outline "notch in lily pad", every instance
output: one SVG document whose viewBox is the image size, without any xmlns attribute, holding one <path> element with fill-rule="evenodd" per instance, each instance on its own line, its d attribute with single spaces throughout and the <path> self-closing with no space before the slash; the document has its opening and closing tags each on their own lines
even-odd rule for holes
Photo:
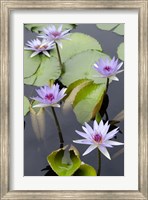
<svg viewBox="0 0 148 200">
<path fill-rule="evenodd" d="M 81 165 L 81 161 L 77 152 L 75 149 L 71 148 L 68 151 L 67 146 L 52 152 L 51 154 L 47 156 L 47 160 L 50 166 L 55 173 L 59 176 L 70 176 L 74 174 L 80 166 Z"/>
</svg>

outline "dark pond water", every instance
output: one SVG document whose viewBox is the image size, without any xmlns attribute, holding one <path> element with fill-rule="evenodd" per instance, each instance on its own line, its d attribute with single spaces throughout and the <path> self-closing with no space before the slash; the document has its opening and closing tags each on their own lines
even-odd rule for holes
<svg viewBox="0 0 148 200">
<path fill-rule="evenodd" d="M 47 108 L 49 112 L 45 112 L 45 127 L 44 136 L 42 140 L 37 139 L 36 135 L 32 127 L 31 118 L 29 113 L 25 118 L 24 144 L 24 176 L 43 176 L 47 171 L 40 171 L 48 165 L 46 158 L 48 154 L 55 150 L 59 148 L 57 133 L 57 131 L 54 120 L 50 112 L 50 108 Z M 119 44 L 124 41 L 124 37 L 116 34 L 112 32 L 99 30 L 96 28 L 95 24 L 80 24 L 71 32 L 80 32 L 85 33 L 97 39 L 100 43 L 104 52 L 112 57 L 115 56 L 117 57 L 116 51 Z M 65 144 L 73 144 L 79 151 L 81 155 L 82 155 L 88 146 L 86 145 L 81 145 L 72 143 L 72 140 L 81 138 L 75 132 L 75 130 L 81 130 L 81 125 L 77 121 L 75 115 L 71 109 L 65 113 L 62 109 L 56 108 L 55 110 L 57 114 L 63 133 Z M 107 110 L 109 119 L 113 119 L 120 111 L 124 109 L 124 73 L 120 73 L 118 77 L 120 81 L 118 82 L 114 81 L 110 84 L 108 92 L 109 98 L 109 106 Z M 114 157 L 115 153 L 116 153 L 124 147 L 122 146 L 118 146 L 120 147 L 108 148 L 110 154 L 113 160 L 108 160 L 106 157 L 102 156 L 102 163 L 101 176 L 124 176 L 124 153 Z M 96 149 L 89 154 L 85 156 L 81 156 L 81 159 L 86 163 L 91 165 L 97 170 L 98 167 L 97 162 L 97 151 Z M 37 35 L 25 29 L 24 32 L 24 42 L 26 43 L 27 41 L 36 37 Z M 35 92 L 32 93 L 33 87 L 25 85 L 24 88 L 24 96 L 30 97 L 31 93 L 36 96 Z M 117 141 L 124 142 L 124 134 L 119 133 L 117 137 Z M 124 131 L 124 123 L 122 120 L 118 125 L 123 133 Z"/>
</svg>

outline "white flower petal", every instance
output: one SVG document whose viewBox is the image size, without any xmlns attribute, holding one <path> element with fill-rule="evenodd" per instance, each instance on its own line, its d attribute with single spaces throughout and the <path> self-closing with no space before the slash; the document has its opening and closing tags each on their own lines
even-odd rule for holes
<svg viewBox="0 0 148 200">
<path fill-rule="evenodd" d="M 107 144 L 116 146 L 120 145 L 124 145 L 125 144 L 120 142 L 109 140 L 105 142 Z"/>
<path fill-rule="evenodd" d="M 92 144 L 92 142 L 87 140 L 88 139 L 82 139 L 78 140 L 73 140 L 74 143 L 84 144 L 88 144 L 88 145 Z"/>
<path fill-rule="evenodd" d="M 111 76 L 109 77 L 111 80 L 118 81 L 120 80 L 115 76 Z"/>
<path fill-rule="evenodd" d="M 96 148 L 97 148 L 97 145 L 93 144 L 92 145 L 87 148 L 87 149 L 83 154 L 83 156 L 86 155 L 92 151 Z"/>
<path fill-rule="evenodd" d="M 89 124 L 85 122 L 86 123 L 84 123 L 88 133 L 90 134 L 88 135 L 92 135 L 94 131 L 93 130 Z"/>
<path fill-rule="evenodd" d="M 118 74 L 124 71 L 124 69 L 122 70 L 120 70 L 115 73 Z"/>
<path fill-rule="evenodd" d="M 106 135 L 104 139 L 104 141 L 108 140 L 114 137 L 118 132 L 118 128 L 115 129 L 111 131 L 107 134 Z"/>
<path fill-rule="evenodd" d="M 105 149 L 107 148 L 101 145 L 97 147 L 99 148 L 99 149 L 103 155 L 107 157 L 107 158 L 111 160 L 110 156 L 107 149 Z"/>
<path fill-rule="evenodd" d="M 32 106 L 33 108 L 38 107 L 46 107 L 51 106 L 49 104 L 45 104 L 41 103 L 42 104 L 39 104 Z"/>
<path fill-rule="evenodd" d="M 75 130 L 76 133 L 81 136 L 87 139 L 90 137 L 86 134 L 86 133 Z"/>
<path fill-rule="evenodd" d="M 52 104 L 49 106 L 56 107 L 60 107 L 60 104 Z"/>
<path fill-rule="evenodd" d="M 52 57 L 50 55 L 47 51 L 43 51 L 43 55 L 44 54 L 48 57 Z"/>
<path fill-rule="evenodd" d="M 33 53 L 32 53 L 30 57 L 32 58 L 33 57 L 37 55 L 38 53 L 39 55 L 39 52 L 35 52 Z"/>
<path fill-rule="evenodd" d="M 123 62 L 122 62 L 117 66 L 117 70 L 121 68 L 123 64 Z"/>
</svg>

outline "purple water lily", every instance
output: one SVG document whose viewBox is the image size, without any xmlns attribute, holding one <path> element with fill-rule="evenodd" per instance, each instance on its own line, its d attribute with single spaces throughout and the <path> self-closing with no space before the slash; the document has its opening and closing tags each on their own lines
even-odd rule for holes
<svg viewBox="0 0 148 200">
<path fill-rule="evenodd" d="M 95 63 L 93 67 L 95 67 L 93 68 L 99 72 L 100 73 L 96 76 L 104 78 L 110 78 L 108 79 L 113 80 L 117 81 L 119 80 L 116 76 L 116 74 L 120 73 L 124 70 L 117 71 L 122 67 L 123 63 L 124 62 L 122 62 L 118 64 L 118 60 L 117 58 L 116 61 L 114 56 L 112 60 L 107 59 L 109 58 L 104 59 L 100 58 L 98 62 Z"/>
<path fill-rule="evenodd" d="M 124 144 L 122 143 L 110 140 L 111 139 L 118 133 L 118 128 L 111 130 L 113 131 L 108 132 L 110 125 L 109 126 L 107 121 L 104 125 L 102 119 L 98 125 L 96 119 L 93 124 L 93 128 L 91 128 L 91 126 L 89 124 L 85 123 L 85 128 L 83 125 L 82 128 L 85 132 L 81 132 L 76 130 L 76 133 L 86 139 L 76 140 L 72 141 L 75 143 L 84 144 L 90 145 L 87 150 L 82 154 L 85 155 L 89 153 L 95 149 L 96 148 L 98 148 L 101 152 L 105 156 L 109 159 L 111 159 L 107 149 L 105 148 L 108 147 L 112 148 L 114 144 L 115 146 L 122 145 Z"/>
<path fill-rule="evenodd" d="M 53 41 L 56 42 L 62 49 L 62 44 L 61 40 L 70 40 L 70 38 L 68 38 L 70 29 L 63 31 L 62 30 L 62 25 L 59 26 L 59 28 L 57 28 L 53 25 L 52 25 L 48 27 L 43 29 L 43 33 L 42 33 L 37 37 L 43 38 L 49 41 Z"/>
<path fill-rule="evenodd" d="M 66 88 L 61 89 L 60 91 L 59 86 L 57 83 L 55 86 L 55 84 L 51 86 L 44 86 L 39 88 L 41 89 L 36 89 L 36 93 L 37 92 L 39 96 L 30 98 L 34 100 L 41 102 L 39 104 L 32 106 L 35 107 L 46 107 L 51 106 L 56 107 L 60 107 L 60 104 L 57 103 L 67 94 L 65 94 Z"/>
<path fill-rule="evenodd" d="M 44 54 L 49 57 L 50 57 L 50 53 L 49 55 L 48 51 L 54 48 L 54 43 L 52 40 L 51 42 L 47 41 L 44 39 L 41 41 L 38 39 L 33 39 L 35 40 L 28 41 L 26 44 L 27 47 L 26 47 L 23 49 L 35 51 L 31 54 L 30 58 L 31 57 L 33 57 L 42 52 Z"/>
</svg>

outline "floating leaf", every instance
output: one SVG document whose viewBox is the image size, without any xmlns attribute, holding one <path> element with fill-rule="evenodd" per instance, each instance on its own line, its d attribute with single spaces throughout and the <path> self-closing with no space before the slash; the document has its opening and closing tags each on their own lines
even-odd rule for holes
<svg viewBox="0 0 148 200">
<path fill-rule="evenodd" d="M 118 24 L 120 25 L 116 27 L 113 31 L 114 32 L 120 35 L 124 35 L 124 24 Z"/>
<path fill-rule="evenodd" d="M 116 23 L 98 23 L 100 24 L 96 24 L 97 28 L 102 29 L 100 30 L 105 30 L 109 31 L 116 27 L 118 24 Z"/>
<path fill-rule="evenodd" d="M 55 80 L 60 77 L 61 72 L 61 68 L 60 70 L 59 64 L 57 59 L 53 57 L 49 58 L 43 55 L 42 56 L 42 61 L 39 68 L 35 74 L 29 78 L 25 78 L 24 81 L 25 84 L 32 85 L 32 84 L 36 86 L 42 86 L 48 84 L 49 80 L 53 79 L 54 80 Z"/>
<path fill-rule="evenodd" d="M 72 104 L 77 94 L 81 89 L 87 85 L 92 83 L 92 81 L 90 80 L 84 79 L 80 79 L 82 80 L 79 80 L 71 84 L 66 91 L 67 95 L 66 95 L 64 104 L 63 109 L 65 109 L 65 110 L 69 108 Z"/>
<path fill-rule="evenodd" d="M 55 173 L 59 175 L 57 176 L 70 176 L 80 167 L 81 163 L 81 161 L 78 155 L 76 155 L 75 151 L 72 149 L 66 152 L 66 150 L 67 149 L 63 148 L 52 152 L 49 156 L 48 154 L 47 160 L 49 164 Z"/>
<path fill-rule="evenodd" d="M 124 43 L 122 43 L 118 46 L 117 50 L 117 54 L 119 59 L 123 61 L 124 61 Z"/>
<path fill-rule="evenodd" d="M 25 95 L 24 97 L 24 117 L 29 111 L 30 103 L 27 97 Z"/>
<path fill-rule="evenodd" d="M 57 28 L 62 24 L 56 24 L 42 23 L 36 23 L 34 24 L 26 24 L 24 25 L 26 29 L 28 29 L 30 31 L 34 32 L 38 34 L 42 32 L 42 29 L 47 27 L 51 25 L 55 25 Z M 63 24 L 63 30 L 72 29 L 74 29 L 76 26 L 76 24 Z"/>
<path fill-rule="evenodd" d="M 97 111 L 98 113 L 102 104 L 103 99 L 105 90 L 106 90 L 106 85 L 104 84 L 97 84 L 93 83 L 93 84 L 88 85 L 81 89 L 77 94 L 73 103 L 74 109 L 74 111 L 76 115 L 78 121 L 83 124 L 85 122 L 87 122 L 96 115 Z"/>
<path fill-rule="evenodd" d="M 63 46 L 62 50 L 60 47 L 60 53 L 62 60 L 62 62 L 64 62 L 68 59 L 75 55 L 80 53 L 81 52 L 91 49 L 93 49 L 97 50 L 102 51 L 102 49 L 98 41 L 92 37 L 88 35 L 81 33 L 71 33 L 69 36 L 69 38 L 72 40 L 63 40 L 62 42 Z M 51 51 L 51 55 L 57 57 L 57 53 L 56 49 L 55 49 Z"/>
<path fill-rule="evenodd" d="M 44 108 L 36 108 L 38 109 L 30 107 L 30 114 L 32 125 L 32 127 L 37 138 L 38 139 L 42 139 L 44 138 L 45 130 L 45 112 Z"/>
<path fill-rule="evenodd" d="M 36 55 L 36 56 L 32 58 L 30 57 L 33 52 L 32 51 L 24 50 L 24 77 L 28 77 L 34 74 L 38 68 L 41 62 L 41 59 L 39 55 Z"/>
<path fill-rule="evenodd" d="M 100 59 L 101 58 L 109 58 L 109 56 L 101 52 L 94 50 L 88 50 L 86 51 L 81 53 L 74 56 L 68 60 L 64 63 L 65 67 L 65 72 L 61 77 L 61 81 L 64 85 L 68 86 L 73 82 L 77 81 L 79 79 L 88 79 L 92 80 L 96 83 L 105 83 L 106 81 L 106 79 L 104 78 L 100 78 L 95 76 L 99 74 L 98 73 L 93 67 L 94 63 Z"/>
<path fill-rule="evenodd" d="M 115 33 L 120 35 L 124 35 L 124 24 L 112 23 L 104 23 L 100 24 L 96 24 L 97 28 L 102 30 L 111 31 Z"/>
<path fill-rule="evenodd" d="M 96 171 L 93 167 L 87 164 L 81 164 L 81 165 L 77 171 L 72 175 L 74 176 L 97 176 Z"/>
</svg>

